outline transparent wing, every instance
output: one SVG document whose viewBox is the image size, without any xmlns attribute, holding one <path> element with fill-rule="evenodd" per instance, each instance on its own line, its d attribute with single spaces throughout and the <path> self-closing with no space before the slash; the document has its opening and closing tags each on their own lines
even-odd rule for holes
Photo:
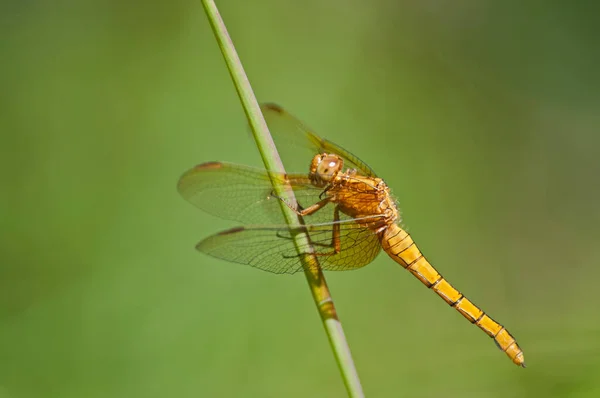
<svg viewBox="0 0 600 398">
<path fill-rule="evenodd" d="M 332 245 L 333 227 L 334 223 L 311 225 L 294 229 L 284 226 L 255 226 L 234 228 L 206 238 L 196 246 L 197 250 L 214 257 L 232 262 L 249 265 L 253 267 L 277 274 L 286 273 L 292 274 L 302 270 L 301 258 L 296 249 L 292 239 L 292 235 L 303 230 L 308 231 L 313 248 L 317 254 L 321 267 L 325 270 L 339 271 L 356 269 L 366 265 L 375 259 L 381 248 L 378 237 L 372 230 L 351 220 L 339 221 L 341 250 L 335 254 Z M 309 251 L 308 246 L 300 249 L 303 254 Z"/>
<path fill-rule="evenodd" d="M 358 170 L 361 175 L 375 177 L 375 172 L 365 163 L 356 156 L 338 145 L 317 135 L 314 131 L 297 118 L 278 105 L 271 103 L 261 104 L 261 109 L 278 149 L 283 152 L 282 157 L 286 167 L 292 166 L 295 170 L 299 165 L 291 164 L 292 156 L 286 156 L 286 150 L 290 152 L 297 152 L 297 147 L 305 147 L 311 152 L 307 154 L 305 167 L 306 171 L 313 156 L 319 153 L 332 153 L 341 156 L 344 160 L 345 164 L 345 168 L 353 168 Z M 292 147 L 288 150 L 286 147 Z"/>
<path fill-rule="evenodd" d="M 196 166 L 183 174 L 178 183 L 178 190 L 185 199 L 197 207 L 211 214 L 221 218 L 240 222 L 245 225 L 258 224 L 271 224 L 280 225 L 285 222 L 280 208 L 279 199 L 273 196 L 273 190 L 267 171 L 251 167 L 231 163 L 217 162 L 211 162 Z M 291 184 L 300 207 L 305 208 L 319 201 L 323 190 L 312 185 L 305 175 L 275 174 L 273 175 L 281 181 L 287 180 Z M 307 222 L 314 223 L 325 223 L 334 221 L 334 205 L 328 205 L 312 215 L 306 217 Z"/>
</svg>

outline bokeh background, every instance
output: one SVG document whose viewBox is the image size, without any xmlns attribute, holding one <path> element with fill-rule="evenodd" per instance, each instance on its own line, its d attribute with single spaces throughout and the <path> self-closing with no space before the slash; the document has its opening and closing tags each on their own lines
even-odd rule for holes
<svg viewBox="0 0 600 398">
<path fill-rule="evenodd" d="M 428 258 L 448 279 L 515 335 L 525 352 L 528 369 L 513 366 L 491 340 L 384 255 L 362 270 L 327 275 L 367 395 L 373 397 L 600 397 L 599 237 L 600 93 L 597 9 L 593 2 L 445 1 L 220 1 L 221 10 L 260 101 L 278 101 L 324 135 L 357 153 L 385 178 L 402 205 L 405 224 Z M 174 185 L 182 172 L 197 163 L 216 159 L 261 166 L 242 111 L 199 1 L 170 1 L 2 1 L 0 8 L 0 133 L 0 397 L 344 397 L 345 391 L 303 275 L 279 276 L 197 254 L 193 244 L 210 234 L 235 225 L 200 212 L 178 196 Z"/>
</svg>

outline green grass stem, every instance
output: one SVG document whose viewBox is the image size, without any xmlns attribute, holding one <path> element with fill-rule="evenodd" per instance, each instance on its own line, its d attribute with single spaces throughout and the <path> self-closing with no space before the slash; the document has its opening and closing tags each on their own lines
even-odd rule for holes
<svg viewBox="0 0 600 398">
<path fill-rule="evenodd" d="M 311 253 L 302 253 L 300 247 L 307 247 L 308 239 L 306 233 L 299 233 L 294 235 L 294 243 L 303 262 L 305 274 L 314 300 L 317 307 L 345 385 L 350 397 L 364 397 L 360 382 L 342 326 L 336 312 L 332 297 L 323 274 L 319 265 L 317 256 Z M 262 114 L 260 108 L 224 23 L 213 0 L 201 0 L 223 55 L 232 79 L 251 127 L 254 138 L 267 171 L 285 171 Z M 288 184 L 281 183 L 277 178 L 271 178 L 275 193 L 280 197 L 285 198 L 291 203 L 296 203 L 292 189 Z M 302 221 L 296 213 L 280 201 L 282 211 L 286 221 L 291 229 L 300 226 Z M 321 367 L 320 363 L 314 366 Z"/>
</svg>

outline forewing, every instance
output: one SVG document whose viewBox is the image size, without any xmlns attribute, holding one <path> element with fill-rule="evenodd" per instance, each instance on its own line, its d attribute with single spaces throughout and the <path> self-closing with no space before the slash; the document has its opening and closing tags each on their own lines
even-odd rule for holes
<svg viewBox="0 0 600 398">
<path fill-rule="evenodd" d="M 271 183 L 266 171 L 261 169 L 231 163 L 219 162 L 210 162 L 196 166 L 182 175 L 178 184 L 178 190 L 185 199 L 197 207 L 211 214 L 221 218 L 240 222 L 245 225 L 264 225 L 268 224 L 281 225 L 284 221 L 280 206 L 280 200 L 274 195 Z M 300 210 L 316 203 L 322 199 L 323 189 L 313 186 L 306 175 L 274 173 L 275 178 L 281 182 L 286 181 L 290 184 L 294 192 Z M 315 213 L 304 217 L 307 224 L 314 224 L 331 223 L 334 219 L 334 204 L 328 204 Z M 341 213 L 341 220 L 350 220 L 349 216 Z M 354 201 L 361 200 L 358 192 Z"/>
<path fill-rule="evenodd" d="M 206 238 L 196 246 L 198 250 L 214 257 L 232 262 L 250 265 L 256 268 L 277 274 L 286 273 L 292 274 L 302 270 L 301 257 L 296 249 L 292 236 L 303 231 L 307 231 L 310 237 L 311 245 L 317 255 L 322 269 L 338 271 L 356 269 L 368 264 L 376 257 L 380 250 L 380 245 L 377 235 L 370 229 L 351 220 L 339 221 L 340 230 L 341 250 L 335 254 L 332 245 L 333 227 L 334 223 L 329 223 L 313 225 L 291 229 L 286 226 L 262 226 L 239 227 Z M 300 248 L 300 253 L 308 253 L 310 249 L 306 246 Z"/>
<path fill-rule="evenodd" d="M 340 146 L 326 139 L 319 136 L 308 126 L 280 106 L 272 103 L 261 104 L 261 109 L 278 149 L 285 151 L 287 146 L 295 147 L 297 152 L 297 147 L 304 147 L 308 149 L 307 156 L 303 167 L 307 169 L 313 156 L 320 153 L 332 153 L 341 156 L 344 160 L 346 168 L 353 168 L 358 170 L 360 174 L 367 176 L 376 176 L 375 172 L 365 163 L 353 154 Z M 282 156 L 284 162 L 287 167 L 292 166 L 294 170 L 298 170 L 299 165 L 289 163 L 292 156 Z"/>
<path fill-rule="evenodd" d="M 183 197 L 197 207 L 213 215 L 229 220 L 237 221 L 246 224 L 280 224 L 284 222 L 279 203 L 279 199 L 273 195 L 272 185 L 266 171 L 252 167 L 222 162 L 211 162 L 199 165 L 183 174 L 178 182 L 178 190 Z M 273 174 L 282 182 L 286 180 L 291 183 L 293 189 L 301 206 L 309 206 L 318 201 L 322 190 L 311 185 L 307 177 L 300 175 Z M 331 221 L 333 216 L 328 216 L 327 221 Z"/>
</svg>

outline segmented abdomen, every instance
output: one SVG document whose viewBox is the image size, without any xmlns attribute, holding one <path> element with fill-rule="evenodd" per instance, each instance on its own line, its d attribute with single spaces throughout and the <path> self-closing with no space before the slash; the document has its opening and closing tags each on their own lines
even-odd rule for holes
<svg viewBox="0 0 600 398">
<path fill-rule="evenodd" d="M 390 257 L 404 268 L 408 270 L 424 284 L 431 289 L 472 323 L 476 325 L 488 335 L 493 338 L 498 347 L 507 354 L 515 364 L 525 367 L 523 352 L 507 329 L 495 321 L 469 300 L 436 271 L 419 250 L 408 233 L 393 223 L 389 228 L 382 232 L 381 237 L 382 247 Z"/>
</svg>

